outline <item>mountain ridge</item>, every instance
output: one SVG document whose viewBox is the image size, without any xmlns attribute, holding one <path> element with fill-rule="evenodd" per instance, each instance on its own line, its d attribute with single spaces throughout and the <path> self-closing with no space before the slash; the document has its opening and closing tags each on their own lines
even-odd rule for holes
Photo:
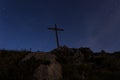
<svg viewBox="0 0 120 80">
<path fill-rule="evenodd" d="M 67 46 L 63 46 L 55 49 L 49 52 L 37 52 L 25 51 L 21 51 L 1 50 L 0 53 L 0 75 L 0 79 L 3 80 L 107 80 L 105 79 L 114 80 L 112 79 L 119 80 L 120 78 L 120 52 L 109 53 L 102 50 L 102 51 L 97 53 L 93 52 L 90 48 L 68 48 Z"/>
</svg>

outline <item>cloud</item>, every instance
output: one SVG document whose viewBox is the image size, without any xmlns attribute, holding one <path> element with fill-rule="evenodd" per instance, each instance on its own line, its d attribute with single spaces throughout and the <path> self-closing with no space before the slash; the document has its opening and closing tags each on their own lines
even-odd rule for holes
<svg viewBox="0 0 120 80">
<path fill-rule="evenodd" d="M 116 44 L 120 43 L 119 33 L 120 27 L 119 28 L 120 24 L 120 0 L 106 0 L 103 4 L 99 5 L 98 9 L 96 10 L 98 11 L 93 11 L 87 14 L 85 15 L 87 16 L 85 16 L 83 21 L 85 26 L 86 26 L 87 42 L 85 45 L 88 45 L 95 48 L 95 47 L 102 48 L 106 48 L 106 49 L 111 47 L 115 47 L 119 46 Z"/>
</svg>

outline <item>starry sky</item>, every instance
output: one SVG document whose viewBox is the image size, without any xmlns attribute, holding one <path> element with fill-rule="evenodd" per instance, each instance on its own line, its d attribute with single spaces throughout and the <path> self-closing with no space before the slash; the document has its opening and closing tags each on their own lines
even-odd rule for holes
<svg viewBox="0 0 120 80">
<path fill-rule="evenodd" d="M 64 29 L 64 31 L 59 32 L 60 45 L 63 46 L 65 45 L 69 47 L 79 48 L 80 47 L 88 47 L 92 49 L 94 51 L 99 51 L 103 49 L 107 51 L 120 51 L 120 35 L 119 37 L 120 31 L 120 0 L 0 0 L 0 48 L 3 49 L 3 48 L 8 49 L 18 49 L 16 50 L 24 49 L 28 49 L 32 48 L 33 52 L 38 50 L 43 51 L 49 51 L 55 48 L 56 48 L 55 33 L 56 32 L 46 29 L 49 27 L 54 27 L 54 24 L 57 24 L 58 27 Z"/>
</svg>

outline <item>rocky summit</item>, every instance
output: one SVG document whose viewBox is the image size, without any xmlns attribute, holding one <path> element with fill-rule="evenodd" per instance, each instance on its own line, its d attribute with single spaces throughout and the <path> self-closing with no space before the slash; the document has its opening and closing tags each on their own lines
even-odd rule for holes
<svg viewBox="0 0 120 80">
<path fill-rule="evenodd" d="M 64 47 L 60 47 L 49 52 L 33 52 L 25 50 L 23 51 L 5 50 L 0 50 L 0 80 L 120 80 L 120 52 L 109 53 L 103 50 L 100 52 L 95 53 L 89 48 L 69 48 L 66 46 L 62 46 Z"/>
</svg>

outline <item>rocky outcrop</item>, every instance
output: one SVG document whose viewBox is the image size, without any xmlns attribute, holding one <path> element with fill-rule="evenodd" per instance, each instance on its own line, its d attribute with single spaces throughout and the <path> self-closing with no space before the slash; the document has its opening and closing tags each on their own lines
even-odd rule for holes
<svg viewBox="0 0 120 80">
<path fill-rule="evenodd" d="M 13 51 L 1 50 L 0 53 L 0 80 L 120 80 L 120 52 L 111 53 L 111 54 L 107 52 L 102 50 L 101 52 L 95 53 L 89 48 L 68 48 L 67 46 L 63 46 L 53 50 L 52 51 L 48 53 L 44 52 L 39 52 L 21 51 Z"/>
<path fill-rule="evenodd" d="M 32 58 L 33 58 L 38 61 L 37 65 L 39 65 L 34 69 L 33 74 L 34 78 L 37 80 L 61 80 L 62 77 L 61 66 L 56 60 L 56 56 L 52 54 L 48 53 L 29 53 L 29 54 L 25 56 L 26 57 L 22 59 L 21 62 L 22 63 L 23 63 L 31 59 Z"/>
</svg>

